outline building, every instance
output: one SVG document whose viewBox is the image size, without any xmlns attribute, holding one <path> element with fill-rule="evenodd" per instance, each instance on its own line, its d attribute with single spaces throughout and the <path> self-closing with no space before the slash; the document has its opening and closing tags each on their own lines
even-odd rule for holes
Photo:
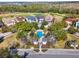
<svg viewBox="0 0 79 59">
<path fill-rule="evenodd" d="M 32 16 L 27 16 L 26 19 L 26 21 L 31 23 L 32 22 L 37 22 L 37 21 L 36 17 Z"/>
<path fill-rule="evenodd" d="M 11 26 L 15 24 L 15 19 L 13 18 L 7 17 L 3 17 L 5 18 L 2 18 L 3 23 L 7 26 Z"/>
<path fill-rule="evenodd" d="M 48 15 L 45 17 L 45 21 L 50 22 L 54 21 L 54 17 L 52 15 Z"/>
<path fill-rule="evenodd" d="M 76 22 L 76 19 L 72 17 L 69 17 L 65 19 L 65 22 L 68 24 L 73 24 L 71 23 Z"/>
<path fill-rule="evenodd" d="M 45 19 L 43 16 L 37 16 L 38 22 L 43 22 Z"/>
<path fill-rule="evenodd" d="M 26 20 L 25 19 L 23 16 L 17 16 L 16 18 L 15 16 L 15 20 L 18 24 L 18 22 L 22 22 Z"/>
</svg>

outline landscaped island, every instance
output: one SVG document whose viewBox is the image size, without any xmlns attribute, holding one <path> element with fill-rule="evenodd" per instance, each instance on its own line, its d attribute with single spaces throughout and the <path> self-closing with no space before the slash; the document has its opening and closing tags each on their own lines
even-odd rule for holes
<svg viewBox="0 0 79 59">
<path fill-rule="evenodd" d="M 24 6 L 17 6 L 15 10 L 15 5 L 13 10 L 13 8 L 13 6 L 4 6 L 4 8 L 3 9 L 0 9 L 1 14 L 0 15 L 0 49 L 3 51 L 10 52 L 10 53 L 12 56 L 10 57 L 14 56 L 14 55 L 17 51 L 17 49 L 32 49 L 36 52 L 44 52 L 48 50 L 49 49 L 79 49 L 79 19 L 78 10 L 76 9 L 70 10 L 72 9 L 66 9 L 66 11 L 63 7 L 63 9 L 59 9 L 59 7 L 55 8 L 55 7 L 57 6 L 53 6 L 54 8 L 52 9 L 53 8 L 44 9 L 40 10 L 39 8 L 41 8 L 40 5 L 41 4 L 36 4 L 39 6 L 37 10 L 37 6 L 33 4 L 33 6 L 32 7 L 28 7 L 24 5 Z M 24 9 L 17 10 L 17 8 L 20 8 L 23 7 Z M 6 9 L 6 10 L 5 12 L 5 8 L 10 8 L 8 7 L 12 8 L 12 9 Z M 35 9 L 31 10 L 32 9 L 29 9 L 33 7 L 35 7 Z M 0 56 L 4 57 L 5 56 L 1 55 L 2 52 L 1 53 L 0 51 Z M 20 57 L 17 54 L 15 55 L 18 57 Z M 9 57 L 10 56 L 6 55 L 5 57 Z M 1 8 L 2 8 L 2 6 L 0 7 Z M 49 6 L 44 6 L 47 7 Z M 4 53 L 6 54 L 8 53 Z M 68 11 L 69 10 L 71 11 Z M 10 13 L 7 13 L 8 12 Z M 15 50 L 12 50 L 13 49 Z"/>
</svg>

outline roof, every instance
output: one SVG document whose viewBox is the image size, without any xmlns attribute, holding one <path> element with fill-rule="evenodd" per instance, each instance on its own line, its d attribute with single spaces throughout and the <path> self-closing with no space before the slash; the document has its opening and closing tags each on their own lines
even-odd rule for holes
<svg viewBox="0 0 79 59">
<path fill-rule="evenodd" d="M 21 16 L 17 16 L 16 19 L 19 21 L 23 21 L 24 18 L 25 20 L 25 18 Z"/>
<path fill-rule="evenodd" d="M 15 20 L 14 18 L 9 17 L 5 17 L 1 19 L 3 20 L 1 21 L 6 21 Z M 6 19 L 7 19 L 8 20 L 6 20 Z"/>
<path fill-rule="evenodd" d="M 37 16 L 37 19 L 40 20 L 44 20 L 44 17 L 42 16 Z"/>
<path fill-rule="evenodd" d="M 33 16 L 29 16 L 25 18 L 28 18 L 28 20 L 33 20 L 33 21 L 37 19 Z"/>
<path fill-rule="evenodd" d="M 77 20 L 74 18 L 68 18 L 64 20 L 70 22 L 75 22 Z"/>
<path fill-rule="evenodd" d="M 52 21 L 53 20 L 53 16 L 52 15 L 48 15 L 45 17 L 45 21 Z"/>
<path fill-rule="evenodd" d="M 18 19 L 24 19 L 24 17 L 20 16 L 15 17 Z"/>
<path fill-rule="evenodd" d="M 15 19 L 13 18 L 6 17 L 8 18 L 4 18 L 2 19 L 3 23 L 7 25 L 7 26 L 14 25 L 15 21 Z"/>
</svg>

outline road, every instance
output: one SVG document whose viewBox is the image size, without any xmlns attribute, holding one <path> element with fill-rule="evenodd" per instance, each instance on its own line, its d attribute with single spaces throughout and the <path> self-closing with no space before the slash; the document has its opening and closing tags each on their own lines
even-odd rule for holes
<svg viewBox="0 0 79 59">
<path fill-rule="evenodd" d="M 79 58 L 79 55 L 55 55 L 49 54 L 51 55 L 47 54 L 35 54 L 33 55 L 28 55 L 27 58 Z"/>
<path fill-rule="evenodd" d="M 30 58 L 72 58 L 70 57 L 75 58 L 79 58 L 79 50 L 69 49 L 50 49 L 47 51 L 43 53 L 39 53 L 32 51 L 34 50 L 28 49 L 22 49 L 18 50 L 20 52 L 17 54 L 22 54 L 24 52 L 28 52 L 29 53 L 28 56 L 25 57 Z"/>
<path fill-rule="evenodd" d="M 5 33 L 0 33 L 0 37 L 2 37 L 2 36 L 6 38 L 11 36 L 12 34 L 12 32 L 7 32 Z"/>
</svg>

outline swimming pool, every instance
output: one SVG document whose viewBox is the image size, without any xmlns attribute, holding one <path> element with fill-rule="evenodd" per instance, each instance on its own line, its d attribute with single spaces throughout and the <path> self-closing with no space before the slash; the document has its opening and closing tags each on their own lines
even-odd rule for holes
<svg viewBox="0 0 79 59">
<path fill-rule="evenodd" d="M 42 31 L 38 31 L 37 33 L 37 37 L 40 38 L 43 36 L 43 32 Z"/>
</svg>

